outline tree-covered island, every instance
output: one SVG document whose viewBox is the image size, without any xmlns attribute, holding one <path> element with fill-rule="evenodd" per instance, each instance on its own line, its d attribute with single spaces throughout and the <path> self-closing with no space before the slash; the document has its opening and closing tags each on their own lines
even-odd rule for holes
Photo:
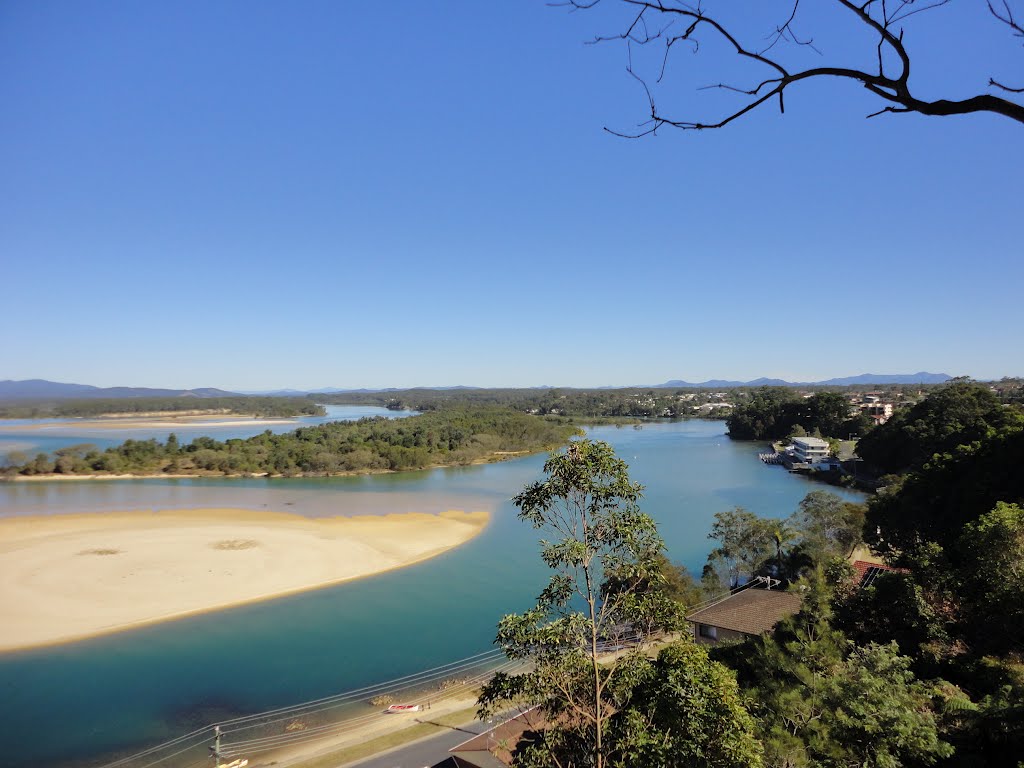
<svg viewBox="0 0 1024 768">
<path fill-rule="evenodd" d="M 257 475 L 286 476 L 346 474 L 422 469 L 433 466 L 460 465 L 505 458 L 555 448 L 579 432 L 579 427 L 567 418 L 539 417 L 504 408 L 470 407 L 447 409 L 402 419 L 377 417 L 305 427 L 281 435 L 268 431 L 247 439 L 229 439 L 223 442 L 201 436 L 185 446 L 172 433 L 166 441 L 132 439 L 103 451 L 87 444 L 59 449 L 53 455 L 39 454 L 33 460 L 5 468 L 6 477 L 49 475 Z"/>
<path fill-rule="evenodd" d="M 56 400 L 18 400 L 0 404 L 0 418 L 90 418 L 119 416 L 170 415 L 215 415 L 219 414 L 268 418 L 288 418 L 300 416 L 326 416 L 326 408 L 307 397 L 238 396 L 220 397 L 122 397 Z"/>
</svg>

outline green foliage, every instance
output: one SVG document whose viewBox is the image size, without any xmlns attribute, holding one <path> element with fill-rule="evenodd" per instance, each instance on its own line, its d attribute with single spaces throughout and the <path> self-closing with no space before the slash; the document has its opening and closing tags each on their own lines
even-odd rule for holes
<svg viewBox="0 0 1024 768">
<path fill-rule="evenodd" d="M 929 765 L 953 752 L 941 738 L 932 702 L 933 686 L 917 680 L 911 670 L 911 658 L 899 655 L 897 646 L 871 643 L 855 648 L 831 623 L 831 586 L 819 575 L 808 582 L 803 609 L 795 616 L 781 623 L 772 636 L 758 640 L 753 657 L 746 663 L 745 676 L 752 681 L 749 696 L 762 733 L 767 766 L 863 766 L 889 768 L 905 765 Z"/>
<path fill-rule="evenodd" d="M 601 642 L 641 628 L 646 632 L 681 627 L 681 609 L 662 592 L 663 543 L 652 519 L 638 509 L 642 487 L 629 480 L 627 467 L 604 442 L 573 441 L 564 452 L 552 454 L 544 466 L 545 479 L 528 485 L 515 499 L 522 519 L 553 537 L 541 542 L 541 558 L 555 572 L 533 608 L 521 614 L 506 615 L 499 623 L 496 641 L 511 660 L 531 660 L 532 670 L 514 675 L 498 674 L 484 687 L 479 699 L 482 716 L 504 709 L 508 702 L 541 704 L 551 723 L 543 739 L 530 749 L 526 764 L 542 764 L 545 756 L 558 756 L 564 763 L 606 765 L 608 750 L 603 742 L 615 704 L 612 696 L 620 666 L 601 664 Z"/>
<path fill-rule="evenodd" d="M 776 440 L 788 437 L 801 437 L 809 434 L 845 437 L 849 434 L 862 434 L 869 426 L 858 417 L 851 417 L 847 396 L 836 392 L 818 392 L 807 398 L 800 397 L 793 389 L 778 387 L 762 387 L 754 392 L 749 401 L 734 409 L 727 419 L 729 434 L 733 439 L 764 440 Z"/>
<path fill-rule="evenodd" d="M 869 502 L 864 536 L 875 549 L 894 553 L 913 551 L 923 542 L 934 541 L 946 549 L 959 538 L 964 525 L 993 509 L 998 502 L 1024 503 L 1024 430 L 1019 426 L 1007 426 L 972 444 L 961 446 L 952 453 L 934 457 L 899 483 L 881 492 Z"/>
<path fill-rule="evenodd" d="M 718 541 L 720 545 L 710 552 L 702 577 L 706 592 L 717 593 L 742 585 L 757 575 L 766 575 L 786 581 L 793 581 L 813 567 L 826 564 L 831 558 L 846 557 L 861 540 L 864 515 L 864 505 L 847 502 L 834 494 L 823 491 L 811 491 L 801 502 L 798 510 L 786 520 L 764 519 L 740 507 L 716 514 L 709 538 Z"/>
<path fill-rule="evenodd" d="M 796 424 L 800 422 L 805 435 L 808 428 L 813 429 L 813 425 L 804 425 L 802 420 L 789 417 L 796 412 L 798 396 L 792 389 L 780 387 L 761 387 L 754 392 L 748 402 L 732 411 L 727 421 L 730 436 L 736 439 L 777 439 L 788 435 Z"/>
<path fill-rule="evenodd" d="M 918 673 L 950 680 L 941 683 L 945 730 L 964 765 L 1003 765 L 1024 751 L 1024 667 L 1020 663 L 1024 648 L 1021 632 L 1024 619 L 1024 510 L 1019 505 L 1000 502 L 989 512 L 963 524 L 957 537 L 945 530 L 946 547 L 935 541 L 922 540 L 900 555 L 909 572 L 882 574 L 869 588 L 850 591 L 836 601 L 836 622 L 859 642 L 892 640 L 911 658 Z"/>
<path fill-rule="evenodd" d="M 658 559 L 660 574 L 663 582 L 661 587 L 667 597 L 686 608 L 691 608 L 704 600 L 706 596 L 701 586 L 684 566 L 672 562 L 662 554 Z"/>
<path fill-rule="evenodd" d="M 711 403 L 719 404 L 723 401 L 714 393 L 704 389 L 639 388 L 608 389 L 456 389 L 448 390 L 414 389 L 397 392 L 359 392 L 316 395 L 317 402 L 378 405 L 397 410 L 406 409 L 421 411 L 441 410 L 470 404 L 503 406 L 538 415 L 555 415 L 591 419 L 684 418 L 698 416 L 716 418 L 716 409 L 698 413 L 694 408 Z"/>
<path fill-rule="evenodd" d="M 1024 509 L 1017 505 L 999 502 L 992 511 L 965 526 L 952 556 L 959 578 L 960 592 L 972 598 L 964 601 L 962 622 L 965 638 L 978 652 L 1001 654 L 1024 651 L 1024 517 Z"/>
<path fill-rule="evenodd" d="M 902 653 L 913 657 L 921 674 L 941 675 L 947 661 L 957 653 L 949 611 L 951 595 L 945 590 L 944 585 L 931 585 L 928 589 L 920 583 L 921 571 L 912 574 L 892 572 L 880 574 L 867 589 L 852 589 L 839 600 L 835 606 L 836 624 L 853 640 L 861 645 L 875 640 L 895 642 Z"/>
<path fill-rule="evenodd" d="M 704 575 L 705 583 L 715 591 L 721 591 L 717 587 L 732 589 L 751 579 L 765 560 L 776 551 L 773 546 L 774 522 L 766 520 L 741 507 L 736 507 L 732 510 L 716 513 L 709 538 L 719 542 L 719 546 L 710 553 Z"/>
<path fill-rule="evenodd" d="M 419 469 L 435 465 L 458 465 L 492 457 L 549 449 L 564 442 L 579 430 L 565 419 L 546 419 L 499 408 L 468 408 L 425 414 L 404 419 L 369 418 L 353 422 L 337 422 L 299 429 L 279 436 L 268 431 L 247 439 L 231 439 L 221 442 L 208 437 L 199 437 L 182 447 L 172 434 L 165 445 L 155 440 L 130 440 L 101 452 L 93 451 L 83 454 L 80 461 L 62 463 L 60 471 L 75 473 L 117 473 L 148 474 L 168 472 L 191 474 L 217 474 L 324 475 L 347 472 Z M 54 465 L 44 454 L 41 459 L 5 470 L 9 473 L 36 474 L 54 471 Z"/>
<path fill-rule="evenodd" d="M 857 449 L 859 456 L 883 473 L 892 473 L 921 468 L 937 454 L 954 454 L 962 446 L 969 446 L 1008 428 L 1021 428 L 1024 424 L 1024 416 L 1019 409 L 1005 406 L 988 387 L 971 382 L 956 381 L 938 389 L 909 410 L 895 414 L 889 421 L 874 430 L 859 441 Z"/>
<path fill-rule="evenodd" d="M 742 703 L 734 674 L 723 665 L 709 660 L 707 649 L 685 640 L 662 648 L 655 661 L 637 654 L 622 662 L 616 688 L 617 709 L 608 727 L 609 766 L 663 766 L 667 768 L 760 768 L 762 749 L 755 735 L 755 724 Z"/>
<path fill-rule="evenodd" d="M 308 397 L 284 397 L 240 396 L 202 398 L 177 396 L 165 397 L 130 397 L 65 400 L 54 402 L 17 402 L 0 405 L 0 418 L 38 418 L 49 417 L 62 418 L 83 417 L 87 418 L 114 415 L 136 415 L 154 413 L 225 413 L 263 417 L 293 417 L 303 415 L 326 415 L 326 410 Z"/>
<path fill-rule="evenodd" d="M 790 523 L 800 536 L 804 549 L 815 562 L 823 563 L 831 557 L 847 557 L 861 541 L 865 510 L 863 505 L 847 502 L 834 494 L 823 491 L 811 491 L 800 503 L 798 509 L 790 519 Z"/>
</svg>

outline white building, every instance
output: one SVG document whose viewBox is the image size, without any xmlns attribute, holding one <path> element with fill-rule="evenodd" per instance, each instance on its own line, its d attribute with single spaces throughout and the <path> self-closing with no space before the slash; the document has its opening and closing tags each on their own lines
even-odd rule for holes
<svg viewBox="0 0 1024 768">
<path fill-rule="evenodd" d="M 810 464 L 819 463 L 827 461 L 829 456 L 829 446 L 828 442 L 820 438 L 808 437 L 798 437 L 793 439 L 793 453 L 794 457 L 798 462 Z"/>
</svg>

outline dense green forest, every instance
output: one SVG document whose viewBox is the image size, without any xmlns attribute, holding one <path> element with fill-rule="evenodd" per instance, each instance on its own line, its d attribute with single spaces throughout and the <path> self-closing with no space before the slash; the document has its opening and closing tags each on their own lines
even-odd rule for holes
<svg viewBox="0 0 1024 768">
<path fill-rule="evenodd" d="M 866 461 L 886 473 L 897 473 L 920 468 L 938 455 L 947 456 L 957 452 L 960 446 L 972 446 L 1009 428 L 1019 428 L 1024 421 L 1024 414 L 1013 390 L 1000 398 L 986 386 L 961 380 L 939 388 L 912 408 L 898 412 L 886 423 L 864 437 L 858 444 L 858 454 Z"/>
<path fill-rule="evenodd" d="M 509 454 L 539 451 L 560 445 L 580 430 L 570 420 L 558 417 L 544 418 L 499 408 L 470 407 L 449 409 L 402 419 L 378 417 L 306 427 L 284 434 L 263 433 L 248 439 L 232 439 L 222 442 L 203 436 L 183 446 L 172 433 L 165 443 L 154 440 L 130 440 L 101 452 L 88 444 L 58 449 L 52 457 L 40 453 L 35 459 L 6 468 L 7 475 L 70 474 L 215 474 L 326 475 L 339 473 L 418 469 L 436 465 L 457 465 Z"/>
<path fill-rule="evenodd" d="M 0 418 L 63 418 L 152 413 L 157 412 L 200 412 L 225 413 L 263 417 L 293 417 L 303 415 L 326 415 L 326 410 L 311 398 L 296 397 L 233 396 L 206 398 L 172 397 L 104 398 L 51 401 L 17 401 L 0 405 Z"/>
<path fill-rule="evenodd" d="M 846 438 L 849 434 L 863 435 L 871 429 L 874 423 L 868 418 L 861 415 L 851 417 L 848 396 L 837 392 L 821 392 L 805 398 L 792 388 L 774 387 L 764 387 L 756 390 L 730 413 L 727 419 L 730 438 L 739 439 L 776 440 L 787 437 L 799 428 L 807 434 Z"/>
<path fill-rule="evenodd" d="M 877 465 L 887 471 L 898 471 L 942 446 L 922 439 L 922 454 L 909 457 L 906 463 L 895 457 L 912 448 L 911 441 L 882 441 L 892 445 L 891 455 L 883 458 L 880 450 L 873 449 L 876 437 L 866 437 L 874 428 L 872 420 L 862 415 L 851 415 L 848 396 L 854 393 L 854 389 L 817 392 L 806 398 L 800 390 L 786 387 L 762 387 L 748 393 L 741 392 L 727 420 L 730 436 L 738 440 L 780 440 L 802 430 L 807 434 L 818 433 L 827 437 L 846 438 L 850 433 L 863 437 L 861 444 L 877 461 Z M 968 380 L 953 380 L 942 385 L 914 386 L 912 394 L 897 390 L 886 393 L 888 399 L 905 398 L 898 402 L 894 416 L 883 427 L 882 434 L 898 431 L 911 433 L 950 430 L 963 419 L 985 421 L 984 411 L 1002 406 L 1024 404 L 1024 389 L 1018 379 L 1007 379 L 991 384 L 981 384 Z M 944 426 L 927 426 L 935 416 Z M 915 415 L 908 417 L 908 409 L 914 409 Z"/>
<path fill-rule="evenodd" d="M 1016 766 L 1024 753 L 1024 484 L 1024 417 L 1015 402 L 972 382 L 955 382 L 933 391 L 926 399 L 872 432 L 864 454 L 880 467 L 899 473 L 865 505 L 851 504 L 823 491 L 812 492 L 788 520 L 765 520 L 741 508 L 718 514 L 711 536 L 717 543 L 705 567 L 704 588 L 712 591 L 761 575 L 779 578 L 804 594 L 803 610 L 763 638 L 717 648 L 711 655 L 735 670 L 747 705 L 757 724 L 767 766 L 893 765 Z M 861 540 L 899 570 L 880 574 L 869 587 L 859 588 L 845 559 Z"/>
</svg>

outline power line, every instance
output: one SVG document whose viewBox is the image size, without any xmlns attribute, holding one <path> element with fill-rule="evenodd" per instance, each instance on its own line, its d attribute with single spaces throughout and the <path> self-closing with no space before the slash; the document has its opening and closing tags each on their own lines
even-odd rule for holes
<svg viewBox="0 0 1024 768">
<path fill-rule="evenodd" d="M 215 727 L 219 725 L 224 735 L 267 725 L 302 714 L 308 715 L 314 712 L 326 710 L 367 695 L 407 689 L 428 684 L 435 681 L 472 668 L 491 664 L 504 656 L 500 650 L 491 649 L 451 662 L 433 667 L 380 683 L 355 689 L 314 700 L 231 719 L 203 727 L 106 764 L 100 768 L 121 768 L 130 764 L 134 768 L 150 768 L 203 745 L 213 737 Z M 184 747 L 163 756 L 155 757 L 159 753 L 179 746 Z M 139 765 L 134 763 L 154 756 L 152 761 Z M 224 726 L 237 726 L 228 730 Z M 187 746 L 182 746 L 189 741 L 194 741 Z"/>
</svg>

